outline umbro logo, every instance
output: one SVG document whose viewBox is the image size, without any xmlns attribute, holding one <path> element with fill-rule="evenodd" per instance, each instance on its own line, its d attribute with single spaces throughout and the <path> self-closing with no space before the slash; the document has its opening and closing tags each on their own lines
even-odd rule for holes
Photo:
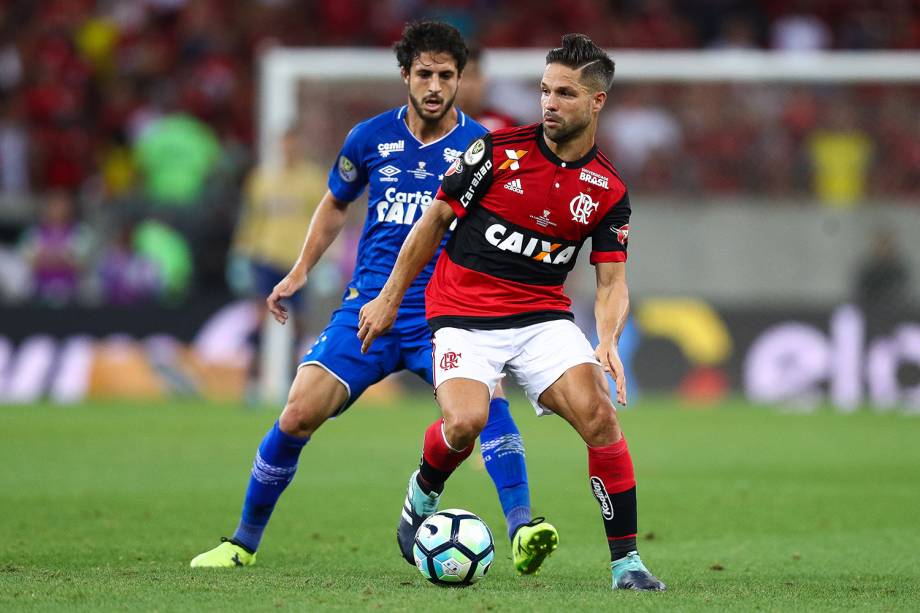
<svg viewBox="0 0 920 613">
<path fill-rule="evenodd" d="M 394 176 L 401 172 L 400 169 L 392 165 L 388 165 L 384 167 L 379 169 L 378 171 L 382 176 L 380 179 L 381 182 L 397 182 L 400 180 Z"/>
<path fill-rule="evenodd" d="M 515 179 L 508 182 L 503 186 L 507 189 L 513 192 L 523 195 L 523 190 L 522 185 L 520 179 Z"/>
</svg>

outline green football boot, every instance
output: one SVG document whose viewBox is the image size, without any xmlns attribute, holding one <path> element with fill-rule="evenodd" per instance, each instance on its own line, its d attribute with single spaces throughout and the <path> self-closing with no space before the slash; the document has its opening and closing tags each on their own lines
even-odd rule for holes
<svg viewBox="0 0 920 613">
<path fill-rule="evenodd" d="M 255 564 L 256 558 L 256 552 L 251 552 L 227 538 L 221 538 L 221 544 L 214 548 L 195 557 L 189 565 L 193 568 L 228 568 L 248 566 Z"/>
<path fill-rule="evenodd" d="M 537 573 L 544 561 L 558 546 L 559 539 L 556 528 L 542 517 L 538 517 L 517 529 L 512 540 L 513 563 L 517 571 L 521 574 L 527 575 Z"/>
<path fill-rule="evenodd" d="M 644 566 L 637 551 L 631 551 L 623 558 L 611 563 L 612 577 L 612 590 L 625 589 L 639 591 L 665 591 L 667 587 Z"/>
</svg>

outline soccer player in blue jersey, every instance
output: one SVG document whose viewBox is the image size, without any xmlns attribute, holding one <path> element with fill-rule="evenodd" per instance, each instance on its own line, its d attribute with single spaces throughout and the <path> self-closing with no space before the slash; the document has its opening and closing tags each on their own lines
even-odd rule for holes
<svg viewBox="0 0 920 613">
<path fill-rule="evenodd" d="M 348 204 L 369 187 L 367 220 L 359 243 L 355 274 L 329 324 L 301 362 L 283 412 L 265 436 L 255 457 L 240 521 L 233 537 L 191 560 L 191 567 L 231 567 L 253 565 L 265 527 L 280 495 L 293 478 L 301 451 L 317 429 L 329 418 L 342 414 L 367 388 L 391 373 L 407 369 L 432 383 L 431 333 L 425 318 L 424 291 L 435 265 L 433 259 L 408 292 L 392 331 L 376 341 L 373 351 L 363 355 L 357 333 L 360 307 L 377 296 L 393 268 L 398 253 L 411 228 L 433 200 L 445 172 L 473 140 L 483 135 L 486 130 L 453 105 L 468 52 L 458 30 L 442 22 L 409 23 L 394 49 L 408 93 L 408 105 L 388 111 L 355 126 L 348 135 L 329 175 L 328 188 L 313 217 L 300 256 L 289 273 L 274 289 L 267 300 L 269 310 L 282 325 L 289 315 L 280 301 L 304 287 L 311 269 L 343 228 Z M 534 573 L 559 541 L 555 529 L 540 517 L 532 521 L 523 445 L 505 399 L 498 393 L 491 401 L 489 419 L 480 441 L 486 468 L 495 484 L 508 525 L 515 567 L 523 574 Z M 409 486 L 421 505 L 437 494 L 421 490 L 414 474 Z M 402 553 L 413 564 L 411 550 Z"/>
</svg>

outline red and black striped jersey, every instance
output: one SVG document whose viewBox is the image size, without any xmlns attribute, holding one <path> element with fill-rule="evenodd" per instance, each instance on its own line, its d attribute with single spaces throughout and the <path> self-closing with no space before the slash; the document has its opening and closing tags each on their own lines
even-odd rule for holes
<svg viewBox="0 0 920 613">
<path fill-rule="evenodd" d="M 583 158 L 567 163 L 554 154 L 545 143 L 541 123 L 527 126 L 498 130 L 474 141 L 446 173 L 436 198 L 447 202 L 458 217 L 458 224 L 440 257 L 426 291 L 426 314 L 432 329 L 448 326 L 476 329 L 510 328 L 561 318 L 572 319 L 569 300 L 562 287 L 586 238 L 592 238 L 591 263 L 626 261 L 630 207 L 627 190 L 610 161 L 594 146 Z"/>
</svg>

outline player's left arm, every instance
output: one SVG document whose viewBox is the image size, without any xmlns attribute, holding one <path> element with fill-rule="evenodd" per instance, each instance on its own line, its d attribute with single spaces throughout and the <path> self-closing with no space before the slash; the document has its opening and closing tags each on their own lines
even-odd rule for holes
<svg viewBox="0 0 920 613">
<path fill-rule="evenodd" d="M 590 260 L 596 266 L 597 290 L 595 304 L 595 316 L 599 341 L 595 354 L 605 371 L 613 375 L 616 385 L 616 399 L 621 405 L 626 406 L 626 382 L 624 368 L 618 353 L 618 341 L 627 320 L 629 308 L 629 297 L 626 279 L 626 265 L 631 207 L 628 195 L 624 190 L 618 200 L 607 212 L 592 233 L 592 252 Z"/>
<path fill-rule="evenodd" d="M 361 308 L 359 316 L 358 337 L 362 342 L 362 353 L 366 353 L 375 339 L 388 331 L 395 321 L 399 307 L 406 292 L 416 277 L 433 258 L 446 232 L 456 217 L 450 205 L 442 200 L 434 200 L 426 211 L 409 233 L 399 252 L 394 268 L 379 295 Z"/>
<path fill-rule="evenodd" d="M 596 356 L 605 370 L 613 376 L 616 386 L 616 399 L 619 404 L 626 406 L 626 381 L 624 368 L 618 352 L 618 342 L 627 320 L 629 309 L 629 294 L 626 279 L 626 262 L 598 262 L 596 266 L 597 289 L 595 303 L 595 315 L 599 344 L 596 349 Z"/>
</svg>

